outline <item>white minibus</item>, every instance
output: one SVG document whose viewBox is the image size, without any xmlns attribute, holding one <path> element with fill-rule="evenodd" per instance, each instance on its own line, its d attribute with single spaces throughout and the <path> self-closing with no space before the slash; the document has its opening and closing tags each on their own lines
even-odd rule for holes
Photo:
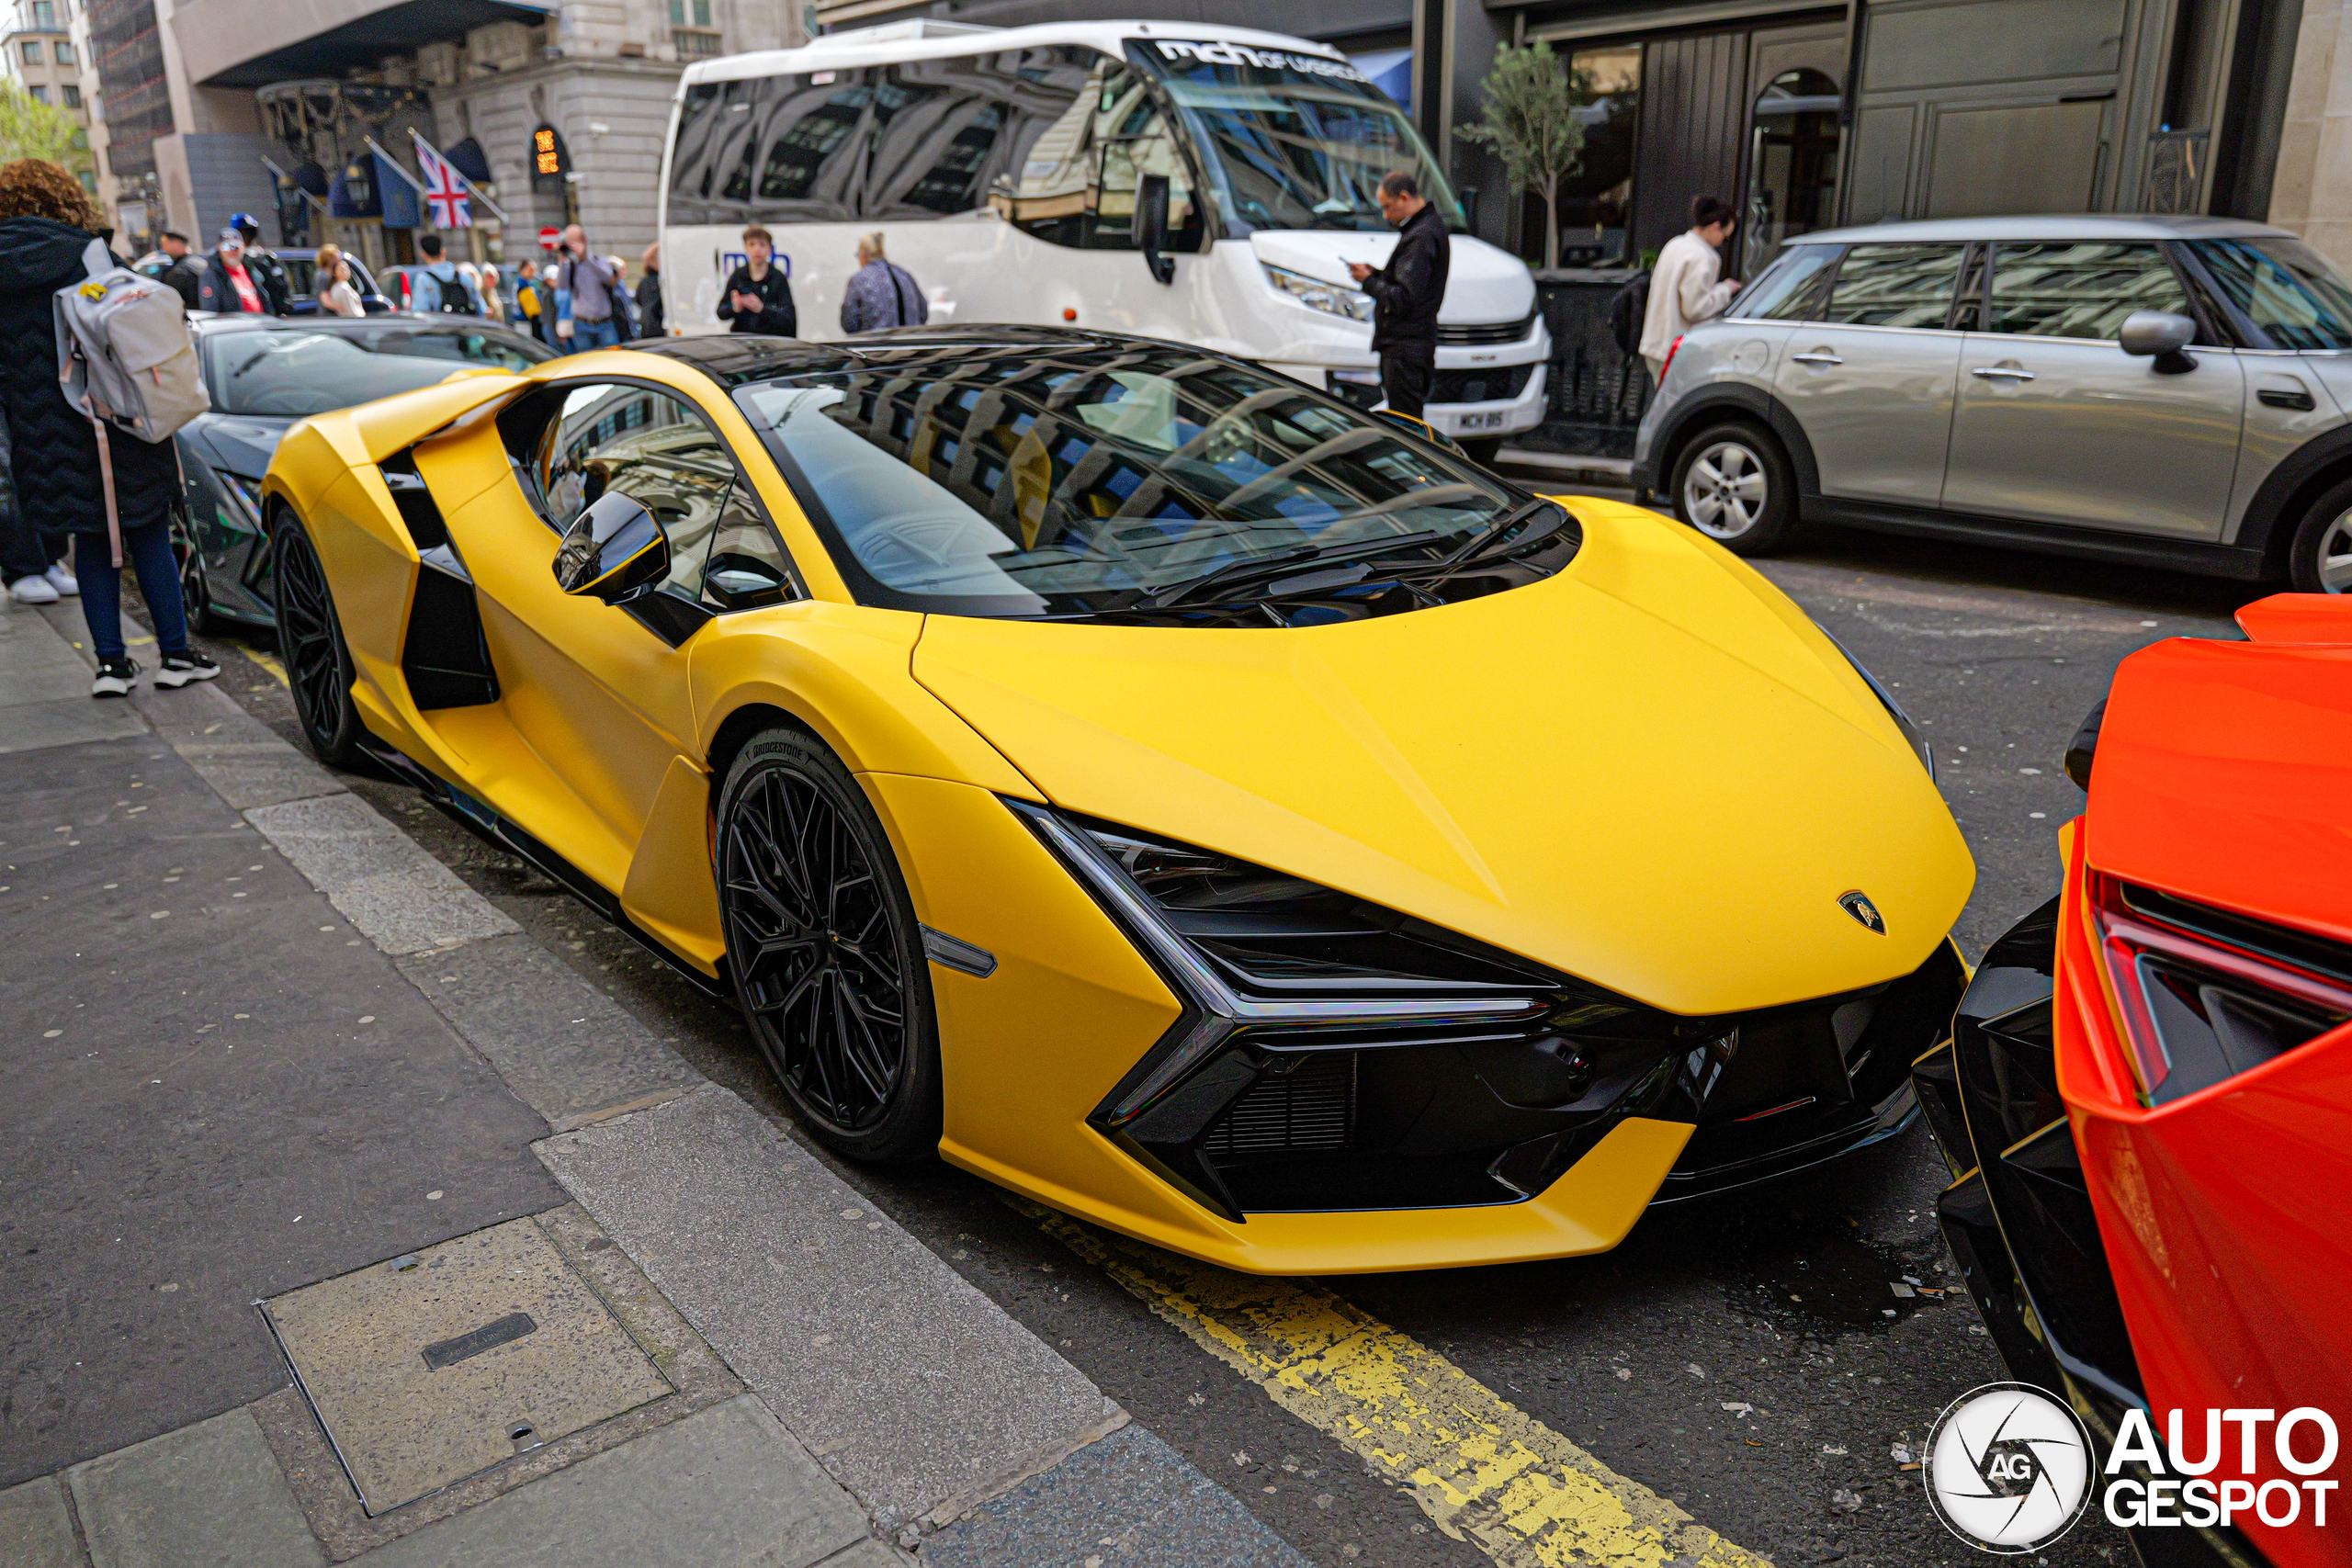
<svg viewBox="0 0 2352 1568">
<path fill-rule="evenodd" d="M 1196 344 L 1261 363 L 1369 408 L 1380 400 L 1368 297 L 1350 283 L 1350 262 L 1384 263 L 1396 243 L 1374 196 L 1390 169 L 1408 168 L 1454 231 L 1428 421 L 1483 457 L 1543 418 L 1549 341 L 1524 263 L 1465 233 L 1461 205 L 1404 111 L 1330 47 L 1259 31 L 1168 22 L 1075 23 L 994 28 L 924 20 L 823 36 L 804 48 L 698 61 L 683 73 L 662 177 L 662 272 L 669 322 L 687 333 L 723 331 L 715 312 L 750 224 L 769 229 L 791 285 L 803 339 L 838 340 L 843 287 L 856 267 L 858 237 L 876 231 L 929 299 L 932 323 L 1006 322 L 1113 330 Z"/>
</svg>

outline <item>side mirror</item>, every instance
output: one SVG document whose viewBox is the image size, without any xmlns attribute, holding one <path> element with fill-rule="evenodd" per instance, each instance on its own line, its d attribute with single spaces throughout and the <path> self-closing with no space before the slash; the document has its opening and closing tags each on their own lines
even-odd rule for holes
<svg viewBox="0 0 2352 1568">
<path fill-rule="evenodd" d="M 667 537 L 651 513 L 631 496 L 609 491 L 582 512 L 565 535 L 553 563 L 554 575 L 566 593 L 594 597 L 610 604 L 618 604 L 658 583 L 670 570 L 670 554 Z"/>
<path fill-rule="evenodd" d="M 2086 793 L 2090 785 L 2094 761 L 2107 703 L 2103 697 L 2089 712 L 2069 744 L 2064 757 L 2064 768 L 2068 777 Z"/>
<path fill-rule="evenodd" d="M 1167 175 L 1143 175 L 1138 181 L 1136 214 L 1136 238 L 1150 274 L 1161 285 L 1172 285 L 1175 274 L 1174 258 L 1167 254 L 1170 209 L 1170 183 Z"/>
<path fill-rule="evenodd" d="M 2178 313 L 2141 310 L 2127 316 L 2119 333 L 2119 346 L 2125 355 L 2153 358 L 2159 372 L 2177 373 L 2194 368 L 2195 360 L 2185 352 L 2196 336 L 2197 325 L 2192 318 Z"/>
</svg>

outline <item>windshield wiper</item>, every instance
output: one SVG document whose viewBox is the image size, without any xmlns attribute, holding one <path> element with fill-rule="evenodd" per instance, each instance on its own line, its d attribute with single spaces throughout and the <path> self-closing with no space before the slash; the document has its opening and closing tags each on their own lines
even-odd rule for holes
<svg viewBox="0 0 2352 1568">
<path fill-rule="evenodd" d="M 1395 550 L 1417 547 L 1443 540 L 1448 536 L 1427 530 L 1374 541 L 1351 548 L 1326 548 L 1315 546 L 1302 546 L 1270 556 L 1239 558 L 1201 577 L 1152 592 L 1140 602 L 1140 608 L 1165 609 L 1194 598 L 1212 588 L 1278 576 L 1306 562 L 1325 565 L 1377 558 Z"/>
<path fill-rule="evenodd" d="M 1554 502 L 1538 496 L 1508 511 L 1475 534 L 1455 551 L 1437 564 L 1440 570 L 1447 574 L 1480 558 L 1521 524 L 1529 521 L 1540 509 L 1550 508 L 1556 515 L 1551 526 L 1511 542 L 1516 546 L 1526 546 L 1557 532 L 1573 521 L 1572 514 Z"/>
</svg>

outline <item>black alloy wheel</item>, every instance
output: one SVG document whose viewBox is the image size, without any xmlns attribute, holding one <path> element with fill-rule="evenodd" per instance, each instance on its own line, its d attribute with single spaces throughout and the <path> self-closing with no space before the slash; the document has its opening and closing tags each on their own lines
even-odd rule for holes
<svg viewBox="0 0 2352 1568">
<path fill-rule="evenodd" d="M 718 808 L 716 871 L 731 977 L 749 1029 L 814 1136 L 844 1155 L 868 1161 L 910 1161 L 935 1153 L 942 1126 L 940 1069 L 927 962 L 904 881 L 877 818 L 854 777 L 831 752 L 802 731 L 779 728 L 764 732 L 747 744 L 730 767 Z"/>
<path fill-rule="evenodd" d="M 175 517 L 171 524 L 171 539 L 178 570 L 185 617 L 188 630 L 194 635 L 205 635 L 220 629 L 221 619 L 213 606 L 205 562 L 189 529 Z"/>
<path fill-rule="evenodd" d="M 331 766 L 348 768 L 357 761 L 362 725 L 352 697 L 353 664 L 340 630 L 324 570 L 300 523 L 289 509 L 280 513 L 274 536 L 275 581 L 274 611 L 278 649 L 306 740 L 319 760 Z"/>
</svg>

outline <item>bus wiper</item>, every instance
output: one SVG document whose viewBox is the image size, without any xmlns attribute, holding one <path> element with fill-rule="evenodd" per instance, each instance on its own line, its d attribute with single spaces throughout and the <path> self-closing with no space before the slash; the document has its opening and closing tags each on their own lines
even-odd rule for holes
<svg viewBox="0 0 2352 1568">
<path fill-rule="evenodd" d="M 1276 577 L 1304 563 L 1329 564 L 1380 557 L 1395 550 L 1413 548 L 1442 541 L 1448 536 L 1427 530 L 1369 542 L 1354 547 L 1335 549 L 1306 545 L 1270 556 L 1238 558 L 1197 579 L 1154 592 L 1140 602 L 1140 607 L 1161 610 L 1198 597 L 1212 588 L 1231 586 L 1254 580 Z"/>
</svg>

